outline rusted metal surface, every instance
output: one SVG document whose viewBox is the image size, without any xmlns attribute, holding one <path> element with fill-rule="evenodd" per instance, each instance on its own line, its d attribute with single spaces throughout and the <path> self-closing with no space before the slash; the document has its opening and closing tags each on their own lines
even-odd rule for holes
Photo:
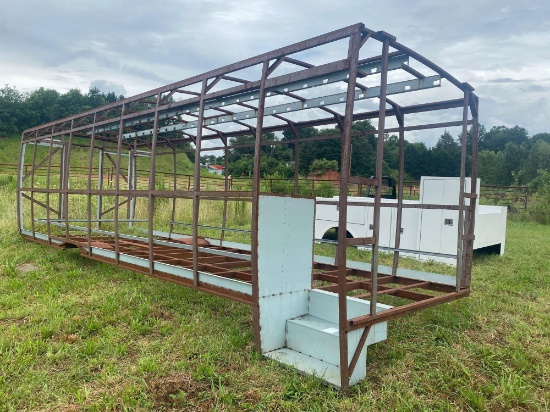
<svg viewBox="0 0 550 412">
<path fill-rule="evenodd" d="M 359 23 L 119 101 L 22 132 L 18 185 L 19 230 L 24 238 L 62 248 L 78 247 L 84 256 L 248 304 L 252 308 L 255 343 L 261 349 L 258 274 L 259 198 L 273 185 L 261 176 L 262 146 L 286 144 L 294 148 L 294 171 L 292 197 L 299 198 L 299 145 L 308 141 L 341 140 L 340 180 L 333 183 L 340 190 L 338 199 L 317 201 L 317 205 L 338 204 L 339 217 L 335 265 L 314 263 L 310 274 L 312 286 L 338 294 L 338 322 L 340 386 L 346 390 L 373 325 L 422 309 L 469 295 L 475 219 L 478 133 L 478 101 L 471 86 L 461 82 L 429 60 L 401 44 L 389 33 L 372 31 Z M 404 204 L 404 142 L 406 132 L 462 126 L 460 202 L 456 205 Z M 399 276 L 401 224 L 404 208 L 455 210 L 459 212 L 456 285 Z M 347 240 L 348 208 L 364 203 L 348 199 L 348 192 L 361 192 L 363 185 L 375 186 L 373 234 Z M 385 133 L 399 133 L 398 202 L 391 203 L 381 200 L 384 141 Z M 230 139 L 251 134 L 254 141 L 233 148 L 254 148 L 253 169 L 249 189 L 231 187 L 246 180 L 228 178 Z M 351 138 L 371 134 L 377 135 L 375 176 L 350 177 Z M 380 271 L 380 255 L 379 233 L 382 207 L 397 209 L 392 265 L 386 274 Z M 203 151 L 223 150 L 225 170 L 223 180 L 201 176 L 200 157 Z M 340 59 L 313 64 L 301 52 L 339 41 L 347 41 Z M 399 95 L 441 87 L 441 81 L 461 98 L 447 99 L 448 93 L 432 101 L 417 99 L 414 105 L 399 103 Z M 348 268 L 347 247 L 370 246 L 372 255 L 369 271 Z M 444 122 L 420 123 L 411 120 L 417 115 L 461 108 L 462 117 Z M 191 151 L 180 144 L 185 143 L 195 146 L 194 176 L 178 175 L 177 155 Z M 248 227 L 232 228 L 228 211 L 239 202 L 251 206 Z M 369 315 L 348 319 L 347 303 L 349 295 L 370 301 Z M 342 133 L 300 139 L 301 128 L 336 126 Z M 218 224 L 204 222 L 202 213 L 211 203 L 222 202 Z M 83 171 L 70 163 L 72 150 L 88 150 L 88 169 Z M 377 313 L 378 299 L 394 296 L 408 302 Z M 290 130 L 294 138 L 287 141 L 262 141 L 264 133 Z M 353 121 L 375 119 L 377 130 L 353 132 Z M 380 55 L 359 58 L 365 43 L 380 45 Z M 356 348 L 348 348 L 348 332 L 364 328 Z M 248 246 L 229 246 L 228 238 L 235 233 L 247 237 Z M 192 202 L 191 222 L 180 221 L 182 202 Z M 158 170 L 157 157 L 171 155 L 170 170 Z M 377 110 L 367 109 L 364 100 L 379 98 Z M 463 185 L 468 171 L 473 181 L 469 193 Z M 466 135 L 471 125 L 472 146 L 469 154 Z M 104 183 L 104 157 L 111 163 Z M 186 227 L 190 229 L 185 241 L 178 240 Z M 137 157 L 149 158 L 148 166 L 137 162 Z M 466 170 L 466 156 L 471 155 L 471 170 Z M 210 245 L 201 243 L 207 231 Z M 399 127 L 385 126 L 395 119 Z M 388 81 L 390 71 L 399 79 Z M 244 69 L 255 69 L 259 77 Z M 128 171 L 123 170 L 127 159 Z"/>
</svg>

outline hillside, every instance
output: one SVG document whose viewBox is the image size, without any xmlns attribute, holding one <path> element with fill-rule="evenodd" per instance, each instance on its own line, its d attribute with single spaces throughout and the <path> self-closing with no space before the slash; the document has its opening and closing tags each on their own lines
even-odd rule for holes
<svg viewBox="0 0 550 412">
<path fill-rule="evenodd" d="M 20 146 L 20 137 L 16 136 L 10 137 L 0 137 L 0 173 L 8 173 L 15 172 L 16 168 L 15 166 L 18 162 Z M 89 157 L 89 151 L 84 148 L 73 147 L 71 155 L 71 167 L 88 167 Z M 189 159 L 185 153 L 179 153 L 177 156 L 177 170 L 178 174 L 188 174 L 192 175 L 194 172 L 194 163 Z M 172 173 L 173 159 L 171 155 L 163 155 L 157 157 L 156 163 L 157 165 L 157 171 L 161 172 Z M 138 170 L 149 170 L 149 158 L 140 157 L 138 160 Z M 202 175 L 216 176 L 206 171 L 202 171 Z M 109 168 L 113 165 L 106 161 L 105 167 Z M 94 167 L 98 166 L 97 157 L 94 161 Z M 30 162 L 30 156 L 27 156 L 26 163 Z M 123 166 L 126 166 L 126 159 Z"/>
</svg>

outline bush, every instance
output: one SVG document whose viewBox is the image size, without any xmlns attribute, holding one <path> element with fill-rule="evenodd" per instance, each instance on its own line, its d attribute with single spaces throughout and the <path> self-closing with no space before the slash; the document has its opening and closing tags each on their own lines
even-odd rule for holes
<svg viewBox="0 0 550 412">
<path fill-rule="evenodd" d="M 317 159 L 312 162 L 309 169 L 310 170 L 310 174 L 320 176 L 318 175 L 322 175 L 330 170 L 338 171 L 338 162 L 335 160 L 328 160 L 325 158 L 321 159 Z"/>
<path fill-rule="evenodd" d="M 336 190 L 330 182 L 322 181 L 315 185 L 315 193 L 314 193 L 316 197 L 332 197 L 336 194 Z"/>
<path fill-rule="evenodd" d="M 532 196 L 532 200 L 527 207 L 526 216 L 530 220 L 532 220 L 542 224 L 550 224 L 550 171 L 544 170 L 539 170 L 538 175 L 533 181 L 529 188 L 536 193 Z"/>
<path fill-rule="evenodd" d="M 16 188 L 17 180 L 16 182 L 16 177 L 12 175 L 0 175 L 0 188 L 5 188 L 10 191 L 14 191 Z"/>
</svg>

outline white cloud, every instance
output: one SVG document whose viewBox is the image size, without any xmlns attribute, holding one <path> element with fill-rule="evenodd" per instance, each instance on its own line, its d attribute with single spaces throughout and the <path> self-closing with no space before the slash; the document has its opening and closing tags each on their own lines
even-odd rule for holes
<svg viewBox="0 0 550 412">
<path fill-rule="evenodd" d="M 460 80 L 471 83 L 480 97 L 481 122 L 487 126 L 520 124 L 532 134 L 550 130 L 548 91 L 550 87 L 550 3 L 546 0 L 529 0 L 519 3 L 490 0 L 466 0 L 458 4 L 442 3 L 438 0 L 340 1 L 305 0 L 301 1 L 235 0 L 161 0 L 153 3 L 116 0 L 105 2 L 27 0 L 23 2 L 0 0 L 0 56 L 0 80 L 26 91 L 42 86 L 65 91 L 72 88 L 87 90 L 91 82 L 106 78 L 113 85 L 122 85 L 132 95 L 267 51 L 361 21 L 372 30 L 384 30 L 397 36 L 398 40 L 438 64 Z M 325 55 L 336 59 L 341 50 L 335 45 L 326 48 Z M 320 57 L 311 53 L 303 54 L 313 62 Z"/>
<path fill-rule="evenodd" d="M 90 84 L 90 89 L 95 88 L 99 89 L 102 92 L 106 94 L 110 92 L 114 92 L 117 96 L 121 95 L 125 96 L 127 94 L 126 90 L 123 85 L 105 80 L 101 79 L 102 80 L 93 80 Z"/>
</svg>

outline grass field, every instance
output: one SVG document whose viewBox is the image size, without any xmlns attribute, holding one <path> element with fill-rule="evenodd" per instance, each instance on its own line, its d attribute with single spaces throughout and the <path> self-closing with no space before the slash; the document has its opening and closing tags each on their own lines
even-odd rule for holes
<svg viewBox="0 0 550 412">
<path fill-rule="evenodd" d="M 86 259 L 74 251 L 60 251 L 24 241 L 17 235 L 15 193 L 12 184 L 0 189 L 0 411 L 23 410 L 155 410 L 259 410 L 368 411 L 527 410 L 544 411 L 550 408 L 550 227 L 526 222 L 509 222 L 505 256 L 475 256 L 471 297 L 390 322 L 388 340 L 369 348 L 366 380 L 352 388 L 349 398 L 325 386 L 317 379 L 305 377 L 262 358 L 252 347 L 251 314 L 246 306 Z"/>
</svg>

